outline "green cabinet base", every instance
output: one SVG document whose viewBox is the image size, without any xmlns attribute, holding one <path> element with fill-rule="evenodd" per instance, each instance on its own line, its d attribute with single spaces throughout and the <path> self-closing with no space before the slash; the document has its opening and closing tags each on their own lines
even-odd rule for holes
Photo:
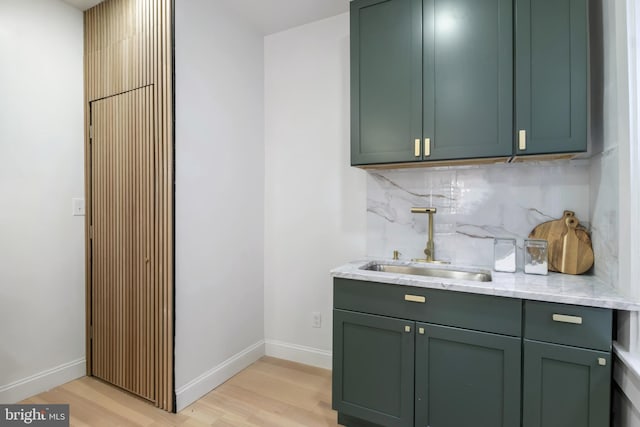
<svg viewBox="0 0 640 427">
<path fill-rule="evenodd" d="M 332 394 L 333 408 L 341 412 L 389 427 L 412 427 L 414 418 L 413 398 L 414 394 L 414 322 L 394 318 L 334 309 L 334 330 L 333 387 Z"/>
<path fill-rule="evenodd" d="M 611 354 L 607 352 L 534 341 L 525 339 L 524 342 L 523 427 L 609 427 L 610 409 Z"/>
<path fill-rule="evenodd" d="M 563 304 L 478 295 L 336 278 L 334 284 L 332 407 L 338 412 L 338 422 L 347 427 L 610 427 L 612 310 Z"/>
<path fill-rule="evenodd" d="M 520 425 L 521 338 L 430 324 L 417 323 L 418 332 L 416 342 L 415 425 L 421 427 L 433 426 L 444 427 L 477 426 L 510 427 Z"/>
<path fill-rule="evenodd" d="M 338 412 L 337 421 L 338 419 L 338 424 L 347 427 L 385 427 L 378 424 L 373 423 L 354 417 L 349 416 L 342 413 Z"/>
</svg>

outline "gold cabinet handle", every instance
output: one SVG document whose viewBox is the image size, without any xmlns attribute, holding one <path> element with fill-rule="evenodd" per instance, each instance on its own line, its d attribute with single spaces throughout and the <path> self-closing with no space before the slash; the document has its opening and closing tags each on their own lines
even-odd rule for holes
<svg viewBox="0 0 640 427">
<path fill-rule="evenodd" d="M 420 335 L 424 335 L 425 333 L 425 329 L 422 327 L 421 326 L 418 330 L 418 332 Z"/>
<path fill-rule="evenodd" d="M 526 150 L 526 130 L 519 130 L 518 135 L 519 150 Z"/>
<path fill-rule="evenodd" d="M 430 138 L 425 138 L 424 141 L 424 155 L 425 157 L 429 157 L 430 155 Z"/>
<path fill-rule="evenodd" d="M 415 157 L 420 157 L 420 139 L 415 139 L 414 144 L 414 153 Z"/>
<path fill-rule="evenodd" d="M 556 322 L 567 323 L 579 325 L 581 325 L 583 320 L 582 317 L 559 314 L 553 314 L 552 316 L 552 320 Z"/>
<path fill-rule="evenodd" d="M 600 358 L 597 359 L 599 365 L 602 366 L 606 366 L 607 362 L 605 358 L 600 357 Z"/>
<path fill-rule="evenodd" d="M 410 333 L 411 331 L 411 326 L 406 325 L 405 327 L 405 331 L 406 333 Z"/>
<path fill-rule="evenodd" d="M 420 303 L 424 303 L 426 302 L 426 298 L 423 296 L 413 295 L 409 294 L 405 294 L 405 298 L 404 296 L 405 301 Z"/>
</svg>

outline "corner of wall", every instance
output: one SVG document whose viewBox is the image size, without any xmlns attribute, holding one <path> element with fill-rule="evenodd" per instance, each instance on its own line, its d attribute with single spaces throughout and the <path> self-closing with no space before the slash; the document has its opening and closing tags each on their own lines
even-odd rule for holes
<svg viewBox="0 0 640 427">
<path fill-rule="evenodd" d="M 11 403 L 18 402 L 29 397 L 76 379 L 85 376 L 86 358 L 81 358 L 41 372 L 15 382 L 0 387 L 0 402 L 7 403 Z"/>
<path fill-rule="evenodd" d="M 640 427 L 640 361 L 615 343 L 614 346 L 615 355 L 613 367 L 614 390 L 613 391 L 613 427 Z"/>
<path fill-rule="evenodd" d="M 235 375 L 252 364 L 265 355 L 265 344 L 262 340 L 229 358 L 176 390 L 176 411 L 179 412 Z"/>
<path fill-rule="evenodd" d="M 326 369 L 332 369 L 332 351 L 324 350 L 306 346 L 289 343 L 277 340 L 266 339 L 265 354 L 269 356 Z"/>
</svg>

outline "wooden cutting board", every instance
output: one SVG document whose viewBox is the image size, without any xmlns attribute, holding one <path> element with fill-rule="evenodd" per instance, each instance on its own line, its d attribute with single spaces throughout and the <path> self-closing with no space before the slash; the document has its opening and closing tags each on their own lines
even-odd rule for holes
<svg viewBox="0 0 640 427">
<path fill-rule="evenodd" d="M 581 274 L 590 269 L 594 261 L 594 256 L 591 244 L 586 242 L 578 237 L 577 233 L 578 221 L 575 217 L 566 217 L 565 222 L 567 229 L 561 238 L 552 242 L 549 246 L 554 248 L 549 253 L 549 264 L 554 266 L 560 273 L 575 274 Z"/>
<path fill-rule="evenodd" d="M 551 271 L 561 271 L 561 266 L 556 263 L 561 262 L 564 258 L 563 250 L 564 246 L 558 242 L 563 241 L 564 237 L 569 230 L 566 220 L 571 218 L 575 219 L 576 226 L 574 228 L 574 233 L 577 239 L 591 250 L 592 255 L 591 242 L 590 237 L 586 229 L 579 224 L 574 212 L 569 210 L 563 212 L 563 217 L 559 219 L 546 222 L 535 227 L 529 235 L 529 238 L 547 240 L 548 244 L 548 258 L 549 262 L 548 269 Z M 571 244 L 566 248 L 570 249 L 577 246 Z M 569 237 L 568 242 L 572 242 L 572 237 Z M 579 248 L 585 247 L 580 244 Z M 579 273 L 569 273 L 572 274 L 581 274 Z M 567 255 L 573 256 L 571 253 Z"/>
</svg>

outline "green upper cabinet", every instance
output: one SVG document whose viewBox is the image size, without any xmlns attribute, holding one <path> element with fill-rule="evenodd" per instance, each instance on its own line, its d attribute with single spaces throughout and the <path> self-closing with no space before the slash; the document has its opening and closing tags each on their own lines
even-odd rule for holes
<svg viewBox="0 0 640 427">
<path fill-rule="evenodd" d="M 351 3 L 351 163 L 355 165 L 510 156 L 512 152 L 513 71 L 512 24 L 512 0 L 356 0 Z"/>
<path fill-rule="evenodd" d="M 422 0 L 358 0 L 351 3 L 351 160 L 353 165 L 414 161 L 414 139 L 420 141 L 422 132 Z"/>
<path fill-rule="evenodd" d="M 587 0 L 356 0 L 351 2 L 351 164 L 356 166 L 488 158 L 507 158 L 518 155 L 575 153 L 587 150 L 587 83 L 588 63 Z"/>
<path fill-rule="evenodd" d="M 423 75 L 423 139 L 423 160 L 448 160 L 491 157 L 507 157 L 512 155 L 513 89 L 513 58 L 512 33 L 513 23 L 512 0 L 424 0 Z"/>
<path fill-rule="evenodd" d="M 516 125 L 514 153 L 518 155 L 563 153 L 587 151 L 587 0 L 516 0 L 516 19 L 515 26 L 516 48 L 515 74 L 516 100 Z"/>
</svg>

